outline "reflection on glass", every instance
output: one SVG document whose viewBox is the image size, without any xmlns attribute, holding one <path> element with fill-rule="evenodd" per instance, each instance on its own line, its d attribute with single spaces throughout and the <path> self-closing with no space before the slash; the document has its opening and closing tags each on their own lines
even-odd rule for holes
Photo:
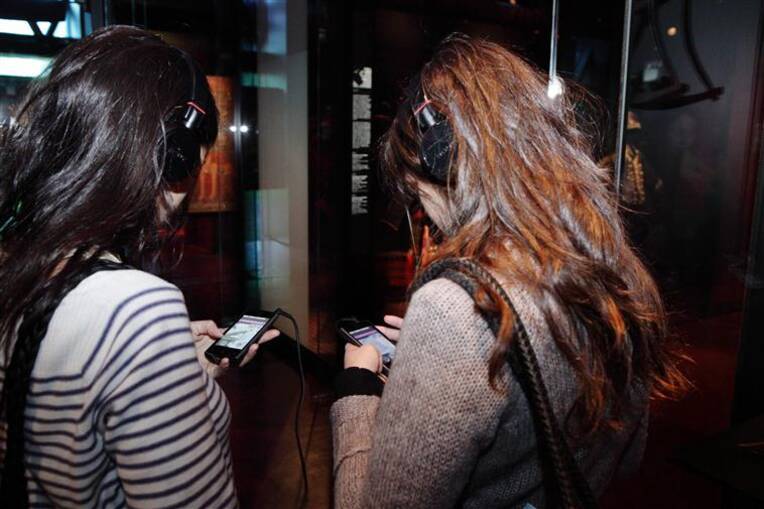
<svg viewBox="0 0 764 509">
<path fill-rule="evenodd" d="M 272 0 L 258 4 L 257 45 L 257 69 L 248 83 L 255 87 L 257 106 L 256 117 L 247 120 L 258 126 L 254 138 L 246 141 L 257 144 L 257 159 L 242 161 L 246 168 L 256 168 L 256 177 L 251 180 L 246 200 L 247 247 L 249 276 L 247 287 L 247 299 L 265 309 L 284 308 L 295 316 L 302 330 L 308 331 L 309 304 L 308 298 L 308 174 L 307 131 L 308 127 L 307 76 L 306 4 Z"/>
<path fill-rule="evenodd" d="M 661 285 L 670 314 L 672 330 L 686 342 L 686 354 L 694 360 L 685 367 L 698 390 L 666 410 L 660 404 L 653 414 L 647 459 L 636 482 L 654 486 L 664 504 L 719 505 L 720 493 L 718 487 L 698 477 L 690 477 L 680 498 L 668 480 L 677 478 L 679 466 L 673 468 L 650 459 L 661 454 L 670 455 L 679 447 L 728 428 L 745 284 L 745 261 L 748 244 L 756 166 L 750 141 L 759 137 L 761 128 L 751 122 L 760 31 L 757 25 L 763 10 L 759 2 L 635 2 L 629 77 L 629 116 L 625 140 L 624 165 L 621 192 L 624 217 L 630 236 Z M 649 506 L 658 501 L 645 493 L 636 505 Z M 683 430 L 681 439 L 677 439 L 677 429 Z"/>
<path fill-rule="evenodd" d="M 12 116 L 11 108 L 22 98 L 30 81 L 45 72 L 54 54 L 61 49 L 72 39 L 81 38 L 83 34 L 92 31 L 91 17 L 88 13 L 83 14 L 81 5 L 73 0 L 52 7 L 45 12 L 20 2 L 9 4 L 0 4 L 0 35 L 4 41 L 0 48 L 0 124 L 7 122 Z M 36 20 L 35 16 L 43 17 L 45 20 Z"/>
</svg>

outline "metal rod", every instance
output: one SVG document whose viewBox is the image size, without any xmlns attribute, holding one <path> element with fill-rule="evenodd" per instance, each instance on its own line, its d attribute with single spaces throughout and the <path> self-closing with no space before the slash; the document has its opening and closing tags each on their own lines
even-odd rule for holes
<svg viewBox="0 0 764 509">
<path fill-rule="evenodd" d="M 550 83 L 556 78 L 557 74 L 558 33 L 559 11 L 559 0 L 553 0 L 552 7 L 552 23 L 551 30 L 550 53 L 549 75 Z"/>
<path fill-rule="evenodd" d="M 621 58 L 620 83 L 620 90 L 619 94 L 618 107 L 615 168 L 615 190 L 616 200 L 620 202 L 620 195 L 623 161 L 624 141 L 625 129 L 627 121 L 627 113 L 626 108 L 627 96 L 630 47 L 632 4 L 632 0 L 625 0 L 624 15 L 623 38 Z"/>
</svg>

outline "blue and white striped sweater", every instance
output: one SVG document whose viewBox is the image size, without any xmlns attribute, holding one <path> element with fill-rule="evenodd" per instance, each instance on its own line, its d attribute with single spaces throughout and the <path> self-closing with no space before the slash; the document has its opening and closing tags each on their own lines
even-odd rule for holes
<svg viewBox="0 0 764 509">
<path fill-rule="evenodd" d="M 176 287 L 150 274 L 134 270 L 102 271 L 87 278 L 63 299 L 52 318 L 33 370 L 25 421 L 26 473 L 31 507 L 233 507 L 237 505 L 228 443 L 229 405 L 219 386 L 202 370 L 197 359 L 183 296 Z M 0 432 L 0 454 L 5 448 L 4 425 Z M 0 384 L 5 378 L 0 367 Z"/>
</svg>

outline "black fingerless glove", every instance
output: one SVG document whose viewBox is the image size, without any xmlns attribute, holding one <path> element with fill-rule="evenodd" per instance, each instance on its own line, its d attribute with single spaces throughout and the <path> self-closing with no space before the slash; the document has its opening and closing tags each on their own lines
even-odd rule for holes
<svg viewBox="0 0 764 509">
<path fill-rule="evenodd" d="M 368 369 L 352 367 L 343 370 L 336 378 L 334 383 L 337 399 L 354 395 L 368 395 L 381 397 L 384 385 L 377 375 Z"/>
</svg>

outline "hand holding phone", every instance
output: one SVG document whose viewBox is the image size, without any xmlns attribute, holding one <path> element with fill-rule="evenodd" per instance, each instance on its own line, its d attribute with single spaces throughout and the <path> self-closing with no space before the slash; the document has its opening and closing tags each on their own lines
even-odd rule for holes
<svg viewBox="0 0 764 509">
<path fill-rule="evenodd" d="M 350 368 L 354 367 L 366 369 L 380 375 L 383 364 L 381 355 L 375 347 L 371 345 L 358 346 L 351 343 L 345 343 L 344 368 Z"/>
<path fill-rule="evenodd" d="M 395 354 L 395 346 L 379 329 L 369 322 L 347 320 L 342 322 L 338 328 L 340 335 L 351 344 L 362 348 L 357 351 L 351 348 L 346 349 L 346 367 L 353 366 L 369 368 L 370 360 L 369 347 L 373 347 L 376 351 L 381 364 L 379 369 L 375 371 L 387 376 Z"/>
<path fill-rule="evenodd" d="M 211 362 L 223 366 L 224 359 L 228 359 L 230 365 L 238 366 L 246 362 L 252 355 L 250 351 L 252 346 L 257 344 L 269 334 L 271 338 L 278 335 L 270 332 L 273 324 L 278 316 L 276 312 L 260 311 L 252 314 L 244 314 L 215 341 L 204 353 L 205 357 Z"/>
<path fill-rule="evenodd" d="M 224 330 L 219 328 L 213 320 L 204 320 L 202 321 L 191 321 L 191 330 L 198 359 L 202 367 L 208 374 L 214 378 L 218 378 L 226 373 L 230 365 L 229 359 L 223 358 L 219 364 L 212 363 L 205 355 L 205 351 L 218 339 L 223 336 Z M 270 329 L 265 332 L 259 342 L 250 346 L 244 357 L 240 363 L 240 367 L 248 364 L 255 356 L 257 352 L 259 344 L 269 341 L 279 336 L 281 332 L 277 329 Z"/>
</svg>

